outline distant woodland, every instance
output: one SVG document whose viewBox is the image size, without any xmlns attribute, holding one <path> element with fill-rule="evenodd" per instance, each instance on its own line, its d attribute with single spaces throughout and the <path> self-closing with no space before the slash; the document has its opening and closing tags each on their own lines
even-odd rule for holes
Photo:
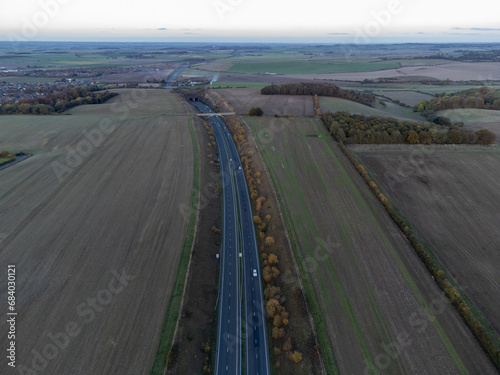
<svg viewBox="0 0 500 375">
<path fill-rule="evenodd" d="M 56 114 L 61 113 L 68 109 L 85 104 L 100 104 L 119 94 L 106 91 L 100 91 L 101 89 L 98 85 L 92 86 L 69 87 L 63 91 L 49 93 L 44 96 L 31 99 L 22 99 L 15 103 L 3 103 L 0 107 L 0 114 L 22 114 L 45 115 Z"/>
<path fill-rule="evenodd" d="M 482 87 L 478 89 L 475 88 L 451 94 L 443 93 L 436 98 L 429 101 L 423 101 L 414 107 L 414 111 L 419 112 L 431 112 L 448 109 L 467 108 L 483 109 L 500 110 L 500 90 L 496 90 L 486 87 Z"/>
<path fill-rule="evenodd" d="M 493 144 L 496 140 L 496 135 L 485 128 L 476 132 L 464 129 L 464 125 L 460 123 L 452 125 L 442 125 L 430 122 L 424 122 L 402 121 L 391 117 L 373 116 L 367 116 L 338 111 L 334 113 L 326 112 L 321 116 L 324 124 L 334 138 L 339 142 L 350 144 L 452 144 Z"/>
<path fill-rule="evenodd" d="M 313 95 L 335 97 L 357 102 L 365 105 L 372 106 L 375 100 L 375 96 L 366 92 L 342 89 L 335 85 L 314 83 L 291 83 L 287 84 L 270 85 L 261 89 L 261 94 L 266 95 Z"/>
</svg>

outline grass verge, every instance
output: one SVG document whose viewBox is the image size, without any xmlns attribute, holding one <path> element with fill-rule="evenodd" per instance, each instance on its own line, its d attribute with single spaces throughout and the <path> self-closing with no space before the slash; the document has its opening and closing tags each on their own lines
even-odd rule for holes
<svg viewBox="0 0 500 375">
<path fill-rule="evenodd" d="M 15 158 L 0 158 L 0 166 L 2 165 L 13 161 L 17 159 Z"/>
<path fill-rule="evenodd" d="M 161 332 L 159 345 L 151 373 L 151 375 L 163 375 L 167 362 L 167 357 L 171 348 L 180 311 L 188 266 L 192 247 L 194 239 L 194 232 L 198 210 L 191 208 L 188 221 L 185 240 L 183 246 L 177 274 Z M 194 131 L 192 119 L 189 119 L 189 131 L 193 142 L 194 162 L 194 170 L 193 189 L 191 207 L 198 207 L 199 177 L 199 161 L 197 140 Z"/>
</svg>

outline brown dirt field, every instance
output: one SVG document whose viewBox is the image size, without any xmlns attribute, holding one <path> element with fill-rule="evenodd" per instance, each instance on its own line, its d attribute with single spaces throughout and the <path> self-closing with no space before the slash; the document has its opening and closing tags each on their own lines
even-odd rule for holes
<svg viewBox="0 0 500 375">
<path fill-rule="evenodd" d="M 172 365 L 168 367 L 166 374 L 194 374 L 201 373 L 206 355 L 211 358 L 215 350 L 216 330 L 216 313 L 214 309 L 216 304 L 219 272 L 219 262 L 216 258 L 216 254 L 220 252 L 220 234 L 212 232 L 211 227 L 221 228 L 221 200 L 215 184 L 220 182 L 219 170 L 217 166 L 211 166 L 209 162 L 217 158 L 217 151 L 212 147 L 208 147 L 209 137 L 201 119 L 196 119 L 195 130 L 200 146 L 200 200 L 196 235 L 187 276 L 184 298 L 174 343 L 177 347 L 178 354 Z M 203 345 L 207 340 L 211 341 L 212 352 L 206 353 L 201 350 Z"/>
<path fill-rule="evenodd" d="M 76 115 L 81 114 L 111 114 L 120 115 L 120 119 L 131 115 L 154 116 L 159 118 L 163 116 L 187 116 L 186 108 L 181 99 L 171 92 L 166 95 L 167 91 L 163 89 L 114 89 L 108 91 L 120 93 L 120 95 L 109 100 L 105 103 L 98 105 L 90 105 L 75 107 L 69 113 Z"/>
<path fill-rule="evenodd" d="M 17 372 L 22 365 L 44 374 L 150 374 L 183 245 L 187 223 L 179 212 L 179 203 L 190 204 L 193 184 L 193 145 L 188 125 L 191 116 L 160 117 L 145 104 L 141 113 L 124 115 L 94 106 L 79 109 L 80 114 L 69 116 L 4 116 L 0 117 L 1 148 L 34 152 L 34 157 L 0 172 L 0 226 L 2 234 L 0 252 L 2 299 L 6 301 L 6 264 L 15 264 L 17 269 Z M 56 161 L 66 166 L 69 153 L 68 146 L 83 153 L 60 182 L 51 164 Z M 92 132 L 107 123 L 109 132 L 102 135 L 102 140 L 85 152 L 83 131 Z M 157 98 L 166 103 L 179 99 L 165 91 Z M 50 334 L 57 335 L 60 347 L 56 347 Z M 130 275 L 128 279 L 118 279 L 114 273 Z M 2 332 L 7 328 L 4 320 L 0 323 Z M 118 104 L 126 96 L 112 99 Z M 3 367 L 2 374 L 14 373 Z"/>
<path fill-rule="evenodd" d="M 273 178 L 295 240 L 302 280 L 311 287 L 314 299 L 309 295 L 308 305 L 320 309 L 318 334 L 330 342 L 333 352 L 324 354 L 334 359 L 332 364 L 327 357 L 329 373 L 352 374 L 370 374 L 368 367 L 386 374 L 448 374 L 467 373 L 496 374 L 495 369 L 420 261 L 398 229 L 318 120 L 308 119 L 245 118 L 257 141 L 261 153 Z M 407 341 L 391 357 L 389 348 L 403 338 Z M 322 137 L 309 137 L 315 133 Z"/>
<path fill-rule="evenodd" d="M 381 147 L 376 149 L 357 151 L 364 163 L 382 185 L 393 203 L 398 206 L 426 243 L 477 307 L 481 310 L 496 332 L 500 335 L 500 255 L 498 251 L 500 240 L 500 220 L 497 203 L 500 199 L 500 185 L 497 177 L 500 173 L 500 150 L 496 147 L 463 147 L 458 150 L 426 147 L 415 150 L 406 150 L 391 151 Z"/>
<path fill-rule="evenodd" d="M 252 107 L 259 107 L 264 111 L 264 115 L 268 116 L 279 115 L 303 116 L 305 117 L 314 116 L 313 101 L 311 96 L 277 95 L 260 95 L 260 89 L 250 88 L 246 88 L 240 89 L 237 88 L 233 89 L 223 89 L 217 90 L 217 93 L 224 96 L 232 105 L 238 114 L 247 115 L 249 111 Z"/>
<path fill-rule="evenodd" d="M 423 66 L 406 67 L 395 69 L 391 69 L 373 72 L 347 73 L 320 74 L 308 75 L 288 75 L 288 77 L 298 79 L 312 79 L 310 78 L 355 81 L 362 81 L 366 79 L 389 78 L 394 77 L 403 78 L 409 76 L 414 76 L 427 77 L 442 80 L 450 79 L 454 81 L 471 80 L 500 80 L 500 64 L 496 63 L 474 63 L 456 62 L 451 64 Z"/>
</svg>

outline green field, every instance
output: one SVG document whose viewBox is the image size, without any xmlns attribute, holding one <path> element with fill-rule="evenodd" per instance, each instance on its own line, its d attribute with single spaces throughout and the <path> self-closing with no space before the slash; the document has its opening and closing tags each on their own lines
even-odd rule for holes
<svg viewBox="0 0 500 375">
<path fill-rule="evenodd" d="M 45 83 L 56 82 L 54 81 L 61 79 L 58 77 L 0 77 L 0 82 L 17 83 Z"/>
<path fill-rule="evenodd" d="M 5 163 L 9 162 L 13 160 L 13 158 L 0 158 L 0 166 Z"/>
<path fill-rule="evenodd" d="M 383 116 L 418 121 L 423 121 L 425 120 L 420 114 L 413 112 L 412 108 L 402 107 L 397 104 L 389 102 L 385 102 L 385 105 L 381 105 L 378 101 L 371 107 L 355 102 L 339 98 L 325 97 L 319 97 L 319 101 L 322 112 L 332 111 L 330 112 L 341 111 L 345 111 L 354 114 L 360 114 L 370 116 L 370 115 Z"/>
<path fill-rule="evenodd" d="M 398 68 L 400 64 L 392 63 L 324 63 L 314 62 L 292 61 L 285 62 L 251 63 L 235 63 L 227 72 L 240 72 L 250 74 L 277 73 L 278 74 L 317 74 L 336 73 L 353 72 L 376 71 L 386 69 Z"/>
<path fill-rule="evenodd" d="M 453 93 L 468 90 L 474 88 L 479 88 L 485 85 L 474 85 L 454 84 L 451 85 L 420 85 L 422 86 L 409 85 L 409 88 L 431 95 L 440 94 L 445 92 L 448 93 Z M 500 89 L 500 85 L 496 84 L 490 84 L 487 86 L 496 89 Z"/>
<path fill-rule="evenodd" d="M 464 122 L 464 124 L 470 126 L 483 124 L 490 123 L 496 123 L 500 125 L 500 111 L 496 110 L 474 109 L 453 109 L 451 110 L 444 110 L 436 112 L 436 116 L 445 116 L 450 118 L 454 122 Z"/>
<path fill-rule="evenodd" d="M 311 310 L 329 374 L 379 374 L 378 370 L 385 374 L 443 373 L 448 374 L 484 373 L 495 374 L 493 368 L 448 302 L 442 299 L 442 294 L 395 225 L 317 119 L 285 119 L 245 117 L 271 175 L 279 199 Z M 376 364 L 388 343 L 397 342 L 400 333 L 406 334 L 411 343 L 401 348 L 401 354 L 382 366 Z M 416 316 L 424 317 L 425 327 L 419 327 L 414 320 Z M 441 305 L 438 314 L 431 306 L 437 303 Z M 439 364 L 429 360 L 429 356 L 439 358 Z"/>
<path fill-rule="evenodd" d="M 132 53 L 125 51 L 119 53 L 87 53 L 83 52 L 63 53 L 30 53 L 15 55 L 16 54 L 6 55 L 0 55 L 0 66 L 15 68 L 22 67 L 32 69 L 40 69 L 47 70 L 77 68 L 97 68 L 117 66 L 126 66 L 149 65 L 159 62 L 169 62 L 182 60 L 186 56 L 164 55 L 155 55 L 155 59 L 140 59 L 128 58 Z"/>
<path fill-rule="evenodd" d="M 482 129 L 487 129 L 496 134 L 497 138 L 497 142 L 500 142 L 500 111 L 496 110 L 470 109 L 454 109 L 452 110 L 445 110 L 436 112 L 436 116 L 444 116 L 450 118 L 452 122 L 463 122 L 467 128 L 476 131 Z"/>
<path fill-rule="evenodd" d="M 400 89 L 396 90 L 390 89 L 382 89 L 378 90 L 375 90 L 371 92 L 376 95 L 381 95 L 389 98 L 393 100 L 398 100 L 402 103 L 404 103 L 412 107 L 424 100 L 428 101 L 434 99 L 434 96 L 415 91 Z"/>
<path fill-rule="evenodd" d="M 267 83 L 253 82 L 228 82 L 220 81 L 222 82 L 217 81 L 210 86 L 210 88 L 262 88 L 267 86 L 268 84 Z"/>
<path fill-rule="evenodd" d="M 264 52 L 260 52 L 243 54 L 242 56 L 233 56 L 225 60 L 231 62 L 238 63 L 251 62 L 249 63 L 258 62 L 277 62 L 295 60 L 304 60 L 312 57 L 301 53 L 295 52 L 288 53 L 270 52 Z"/>
</svg>

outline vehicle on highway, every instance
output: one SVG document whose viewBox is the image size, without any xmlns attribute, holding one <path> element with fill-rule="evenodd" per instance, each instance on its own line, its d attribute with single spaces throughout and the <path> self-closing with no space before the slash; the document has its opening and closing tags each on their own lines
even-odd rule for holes
<svg viewBox="0 0 500 375">
<path fill-rule="evenodd" d="M 253 269 L 253 277 L 257 277 L 257 270 L 255 269 Z"/>
</svg>

